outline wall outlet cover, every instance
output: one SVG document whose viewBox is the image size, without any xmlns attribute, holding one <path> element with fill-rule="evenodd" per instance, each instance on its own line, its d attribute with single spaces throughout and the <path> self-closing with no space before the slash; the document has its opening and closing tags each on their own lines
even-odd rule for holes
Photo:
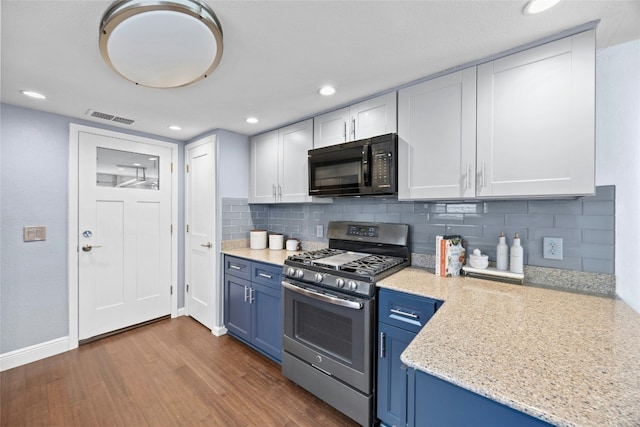
<svg viewBox="0 0 640 427">
<path fill-rule="evenodd" d="M 546 259 L 559 260 L 563 260 L 563 239 L 558 237 L 543 237 L 543 258 Z"/>
</svg>

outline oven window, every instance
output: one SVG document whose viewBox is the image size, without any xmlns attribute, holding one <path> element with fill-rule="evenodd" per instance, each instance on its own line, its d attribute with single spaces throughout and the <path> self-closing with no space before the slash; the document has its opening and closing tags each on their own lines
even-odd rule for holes
<svg viewBox="0 0 640 427">
<path fill-rule="evenodd" d="M 322 349 L 333 356 L 351 364 L 353 356 L 352 319 L 313 306 L 300 301 L 296 301 L 295 306 L 296 313 L 295 332 L 295 337 L 299 340 L 318 348 Z"/>
</svg>

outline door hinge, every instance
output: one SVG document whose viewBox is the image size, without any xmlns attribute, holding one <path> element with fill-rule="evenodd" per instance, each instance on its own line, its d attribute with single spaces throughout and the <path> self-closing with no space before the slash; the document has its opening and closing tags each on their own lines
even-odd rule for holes
<svg viewBox="0 0 640 427">
<path fill-rule="evenodd" d="M 186 228 L 186 232 L 189 232 L 189 226 L 187 223 Z"/>
<path fill-rule="evenodd" d="M 173 234 L 173 224 L 171 224 L 170 227 L 170 233 Z"/>
<path fill-rule="evenodd" d="M 188 294 L 189 290 L 189 284 L 186 284 L 186 291 Z"/>
<path fill-rule="evenodd" d="M 186 166 L 186 172 L 189 173 L 189 165 L 188 164 L 184 165 Z"/>
<path fill-rule="evenodd" d="M 170 288 L 170 295 L 173 295 L 173 285 L 171 285 Z"/>
<path fill-rule="evenodd" d="M 171 172 L 172 174 L 174 169 L 173 168 L 173 162 L 171 162 L 170 167 Z"/>
</svg>

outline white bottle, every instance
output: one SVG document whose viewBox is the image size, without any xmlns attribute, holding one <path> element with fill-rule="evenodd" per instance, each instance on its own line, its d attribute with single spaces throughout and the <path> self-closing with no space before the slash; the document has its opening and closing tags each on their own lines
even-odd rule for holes
<svg viewBox="0 0 640 427">
<path fill-rule="evenodd" d="M 520 243 L 520 239 L 518 233 L 516 233 L 513 240 L 513 244 L 510 249 L 510 271 L 514 273 L 523 273 L 523 249 Z"/>
<path fill-rule="evenodd" d="M 506 238 L 503 231 L 501 232 L 499 238 L 499 242 L 496 249 L 497 256 L 496 257 L 496 268 L 499 270 L 505 271 L 508 269 L 508 265 L 509 249 L 506 243 Z"/>
</svg>

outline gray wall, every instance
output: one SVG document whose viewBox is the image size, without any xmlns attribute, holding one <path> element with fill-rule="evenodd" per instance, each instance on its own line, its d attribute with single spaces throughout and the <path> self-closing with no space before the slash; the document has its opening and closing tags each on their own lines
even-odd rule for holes
<svg viewBox="0 0 640 427">
<path fill-rule="evenodd" d="M 223 199 L 223 240 L 231 240 L 248 237 L 248 229 L 259 228 L 280 233 L 306 241 L 316 241 L 327 242 L 325 238 L 316 238 L 316 224 L 322 224 L 326 233 L 328 221 L 337 220 L 406 223 L 410 225 L 410 240 L 411 252 L 419 254 L 435 254 L 435 236 L 439 234 L 461 234 L 470 250 L 476 248 L 489 255 L 490 260 L 495 260 L 496 246 L 500 232 L 504 231 L 510 245 L 515 232 L 519 233 L 524 249 L 524 263 L 530 265 L 596 273 L 614 274 L 614 254 L 615 192 L 612 186 L 598 187 L 595 196 L 566 200 L 537 200 L 487 201 L 452 203 L 399 202 L 395 199 L 365 198 L 353 198 L 335 199 L 333 204 L 279 205 L 248 205 L 246 199 L 230 198 Z M 564 257 L 562 261 L 542 259 L 542 237 L 563 237 Z"/>
<path fill-rule="evenodd" d="M 1 124 L 0 141 L 0 223 L 1 227 L 0 244 L 0 354 L 69 335 L 68 334 L 68 290 L 67 253 L 69 126 L 71 122 L 175 143 L 182 147 L 183 143 L 145 134 L 127 131 L 122 129 L 0 103 Z M 22 227 L 28 225 L 43 225 L 47 227 L 47 240 L 42 242 L 22 242 Z M 183 287 L 184 263 L 183 235 L 179 235 L 179 296 Z M 183 201 L 183 175 L 179 174 L 179 215 L 182 223 Z M 183 151 L 180 147 L 180 163 L 183 164 Z"/>
</svg>

